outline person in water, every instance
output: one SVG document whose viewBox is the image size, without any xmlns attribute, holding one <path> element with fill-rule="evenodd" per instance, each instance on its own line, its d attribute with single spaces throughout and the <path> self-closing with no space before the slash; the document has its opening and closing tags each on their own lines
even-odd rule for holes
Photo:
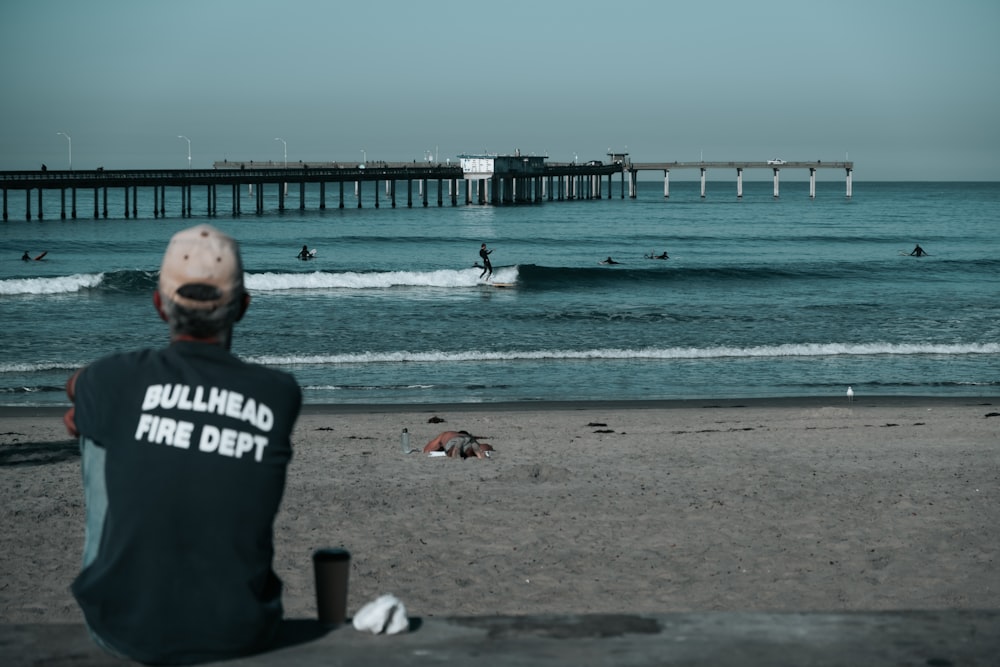
<svg viewBox="0 0 1000 667">
<path fill-rule="evenodd" d="M 609 265 L 621 263 L 614 260 L 609 256 L 607 259 L 600 262 L 602 264 Z"/>
<path fill-rule="evenodd" d="M 302 249 L 298 255 L 298 259 L 302 260 L 306 260 L 311 259 L 311 254 L 307 246 L 308 245 L 303 245 Z"/>
<path fill-rule="evenodd" d="M 912 256 L 920 257 L 928 254 L 923 250 L 919 244 L 917 244 L 914 249 L 910 254 Z"/>
<path fill-rule="evenodd" d="M 659 255 L 654 254 L 655 251 L 646 256 L 651 259 L 669 259 L 669 257 L 666 251 Z"/>
<path fill-rule="evenodd" d="M 487 245 L 483 243 L 479 252 L 479 254 L 483 261 L 483 270 L 479 277 L 481 279 L 485 276 L 488 280 L 492 275 L 492 267 L 489 256 L 494 250 L 487 250 Z"/>
<path fill-rule="evenodd" d="M 23 255 L 22 256 L 22 261 L 30 261 L 31 259 L 30 254 L 29 256 L 29 251 L 25 251 Z"/>
</svg>

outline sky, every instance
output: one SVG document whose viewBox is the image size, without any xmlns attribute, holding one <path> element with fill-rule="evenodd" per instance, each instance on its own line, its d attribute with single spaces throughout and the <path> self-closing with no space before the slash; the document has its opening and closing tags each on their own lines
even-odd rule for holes
<svg viewBox="0 0 1000 667">
<path fill-rule="evenodd" d="M 762 160 L 854 161 L 854 180 L 1000 180 L 1000 3 L 995 0 L 773 0 L 625 0 L 506 0 L 500 3 L 459 0 L 280 0 L 3 0 L 0 11 L 0 170 L 67 169 L 71 152 L 73 169 L 186 168 L 190 141 L 192 167 L 208 168 L 220 160 L 290 161 L 454 160 L 461 154 L 521 152 L 560 161 L 606 159 L 607 151 L 626 152 L 636 162 Z"/>
</svg>

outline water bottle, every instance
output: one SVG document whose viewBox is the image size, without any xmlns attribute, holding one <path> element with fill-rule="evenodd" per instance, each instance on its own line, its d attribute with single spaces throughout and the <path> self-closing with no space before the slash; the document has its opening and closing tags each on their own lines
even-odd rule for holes
<svg viewBox="0 0 1000 667">
<path fill-rule="evenodd" d="M 403 428 L 401 435 L 401 449 L 404 454 L 410 453 L 410 440 L 408 430 L 407 428 Z"/>
</svg>

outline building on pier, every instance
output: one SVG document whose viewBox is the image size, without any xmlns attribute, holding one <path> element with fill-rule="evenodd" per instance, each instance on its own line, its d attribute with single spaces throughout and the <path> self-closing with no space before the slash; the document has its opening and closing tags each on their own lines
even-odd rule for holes
<svg viewBox="0 0 1000 667">
<path fill-rule="evenodd" d="M 546 156 L 522 156 L 518 150 L 513 155 L 485 154 L 463 154 L 458 156 L 466 186 L 466 204 L 473 202 L 473 195 L 478 204 L 523 203 L 533 201 L 540 201 L 543 195 Z"/>
</svg>

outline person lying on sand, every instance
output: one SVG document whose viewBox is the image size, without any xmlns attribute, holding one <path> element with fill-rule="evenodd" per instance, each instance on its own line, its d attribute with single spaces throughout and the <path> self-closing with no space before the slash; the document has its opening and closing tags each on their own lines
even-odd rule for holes
<svg viewBox="0 0 1000 667">
<path fill-rule="evenodd" d="M 444 451 L 448 457 L 454 458 L 459 457 L 464 459 L 473 456 L 477 458 L 487 458 L 494 448 L 489 443 L 479 443 L 477 437 L 463 431 L 444 431 L 425 445 L 422 451 L 426 454 L 438 451 Z"/>
</svg>

